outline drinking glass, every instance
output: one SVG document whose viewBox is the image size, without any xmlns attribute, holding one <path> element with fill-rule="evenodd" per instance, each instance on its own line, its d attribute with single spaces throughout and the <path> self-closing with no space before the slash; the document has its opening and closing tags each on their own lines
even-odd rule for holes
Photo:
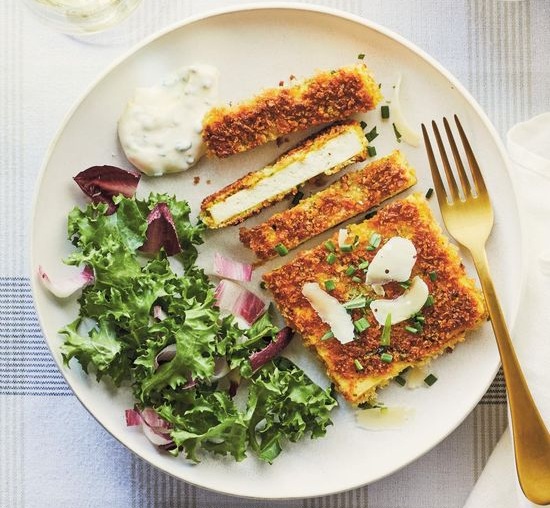
<svg viewBox="0 0 550 508">
<path fill-rule="evenodd" d="M 26 5 L 40 18 L 49 25 L 67 34 L 78 35 L 92 34 L 109 29 L 123 20 L 138 6 L 141 0 L 25 0 Z"/>
</svg>

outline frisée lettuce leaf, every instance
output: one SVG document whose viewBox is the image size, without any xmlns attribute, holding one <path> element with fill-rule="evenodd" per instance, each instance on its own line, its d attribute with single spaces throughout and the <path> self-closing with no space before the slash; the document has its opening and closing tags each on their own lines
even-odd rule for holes
<svg viewBox="0 0 550 508">
<path fill-rule="evenodd" d="M 269 310 L 247 329 L 241 329 L 233 316 L 221 314 L 217 306 L 213 284 L 195 263 L 204 225 L 190 223 L 190 205 L 165 194 L 152 194 L 146 199 L 114 195 L 115 212 L 105 203 L 91 203 L 84 209 L 74 208 L 68 216 L 68 236 L 75 249 L 65 262 L 94 271 L 94 282 L 84 287 L 78 302 L 80 306 L 79 317 L 59 331 L 65 340 L 60 350 L 66 365 L 75 358 L 86 373 L 95 374 L 98 381 L 107 376 L 116 386 L 131 385 L 138 410 L 151 408 L 169 424 L 170 451 L 176 455 L 182 452 L 189 460 L 198 461 L 203 453 L 230 455 L 236 460 L 243 460 L 249 450 L 264 461 L 272 462 L 280 453 L 286 441 L 296 441 L 307 434 L 313 437 L 323 436 L 331 422 L 330 411 L 337 403 L 330 393 L 313 383 L 298 366 L 286 359 L 258 352 L 280 352 L 278 347 L 268 347 L 282 332 L 273 324 Z M 168 217 L 170 240 L 166 243 L 162 240 L 163 228 L 156 223 L 153 242 L 149 239 L 151 217 Z M 291 331 L 286 328 L 284 347 L 291 338 Z M 174 229 L 180 248 L 174 249 Z M 255 367 L 258 354 L 265 359 Z M 163 245 L 175 254 L 169 257 Z M 147 252 L 141 248 L 149 241 Z"/>
</svg>

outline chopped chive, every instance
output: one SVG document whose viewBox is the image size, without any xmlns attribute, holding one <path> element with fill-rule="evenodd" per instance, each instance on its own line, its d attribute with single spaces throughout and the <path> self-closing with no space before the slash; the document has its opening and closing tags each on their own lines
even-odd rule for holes
<svg viewBox="0 0 550 508">
<path fill-rule="evenodd" d="M 385 105 L 381 106 L 381 115 L 382 119 L 388 119 L 390 116 L 390 110 L 388 105 Z"/>
<path fill-rule="evenodd" d="M 432 386 L 438 379 L 435 375 L 431 374 L 430 374 L 424 379 L 424 383 L 428 385 L 428 386 Z"/>
<path fill-rule="evenodd" d="M 353 282 L 360 283 L 362 282 L 362 279 L 359 277 L 355 276 L 351 279 Z"/>
<path fill-rule="evenodd" d="M 425 195 L 426 199 L 430 199 L 433 194 L 434 191 L 433 188 L 429 188 L 426 193 Z"/>
<path fill-rule="evenodd" d="M 380 244 L 382 236 L 378 233 L 373 233 L 371 236 L 369 241 L 369 245 L 367 246 L 367 250 L 371 251 L 376 249 Z"/>
<path fill-rule="evenodd" d="M 358 371 L 362 371 L 364 368 L 363 366 L 358 359 L 354 359 L 354 364 L 356 368 Z"/>
<path fill-rule="evenodd" d="M 334 337 L 334 335 L 332 331 L 330 330 L 324 334 L 321 338 L 320 340 L 323 341 L 327 340 Z"/>
<path fill-rule="evenodd" d="M 425 303 L 424 306 L 427 307 L 433 306 L 434 302 L 434 299 L 432 295 L 430 293 L 427 298 Z"/>
<path fill-rule="evenodd" d="M 352 252 L 353 250 L 353 245 L 351 244 L 344 244 L 340 246 L 340 250 L 343 252 Z"/>
<path fill-rule="evenodd" d="M 405 281 L 398 284 L 404 289 L 408 289 L 410 287 L 411 283 L 410 281 Z"/>
<path fill-rule="evenodd" d="M 369 402 L 365 402 L 358 404 L 357 408 L 365 410 L 368 409 L 372 409 L 378 407 L 377 405 L 374 405 Z"/>
<path fill-rule="evenodd" d="M 359 53 L 357 57 L 359 60 L 363 60 L 365 58 L 365 54 L 361 53 L 360 54 Z"/>
<path fill-rule="evenodd" d="M 367 127 L 367 123 L 364 121 L 360 121 L 360 125 L 363 130 Z"/>
<path fill-rule="evenodd" d="M 424 323 L 425 321 L 425 317 L 422 315 L 416 315 L 415 317 L 414 315 L 414 320 L 420 323 Z"/>
<path fill-rule="evenodd" d="M 259 284 L 260 288 L 265 290 L 266 288 L 266 283 L 263 281 L 262 280 Z"/>
<path fill-rule="evenodd" d="M 381 335 L 380 340 L 380 344 L 383 346 L 389 346 L 390 344 L 391 328 L 391 313 L 389 313 L 386 318 L 384 326 Z"/>
<path fill-rule="evenodd" d="M 369 261 L 365 260 L 366 261 L 362 261 L 358 266 L 358 269 L 363 270 L 367 269 L 369 265 Z"/>
<path fill-rule="evenodd" d="M 343 304 L 344 308 L 349 310 L 351 309 L 364 308 L 367 304 L 367 298 L 363 296 L 359 296 L 355 298 L 354 298 Z"/>
<path fill-rule="evenodd" d="M 391 363 L 393 359 L 393 355 L 389 353 L 382 353 L 380 357 L 381 361 L 385 362 L 386 363 Z"/>
<path fill-rule="evenodd" d="M 429 272 L 429 277 L 432 282 L 436 281 L 437 279 L 437 272 L 433 271 Z"/>
<path fill-rule="evenodd" d="M 376 149 L 374 146 L 370 145 L 367 148 L 367 150 L 369 157 L 373 157 L 377 155 Z"/>
<path fill-rule="evenodd" d="M 416 334 L 419 332 L 418 328 L 417 328 L 410 326 L 405 326 L 405 330 L 411 333 Z"/>
<path fill-rule="evenodd" d="M 401 142 L 401 138 L 402 136 L 400 132 L 398 130 L 395 124 L 396 123 L 392 123 L 395 136 L 396 136 L 396 140 L 399 142 Z"/>
<path fill-rule="evenodd" d="M 353 322 L 356 331 L 360 333 L 370 327 L 370 323 L 368 322 L 366 318 L 363 317 Z"/>
<path fill-rule="evenodd" d="M 378 83 L 378 88 L 380 89 L 382 85 L 381 83 Z"/>
<path fill-rule="evenodd" d="M 337 256 L 332 252 L 328 254 L 326 260 L 329 265 L 331 265 L 335 263 L 337 259 Z"/>
<path fill-rule="evenodd" d="M 276 252 L 280 255 L 278 256 L 283 256 L 287 255 L 289 251 L 285 245 L 281 243 L 280 243 L 275 246 L 275 248 Z"/>
<path fill-rule="evenodd" d="M 304 196 L 304 193 L 300 191 L 298 191 L 293 197 L 291 204 L 294 206 L 298 204 Z"/>
<path fill-rule="evenodd" d="M 335 288 L 336 287 L 334 281 L 329 279 L 330 280 L 326 280 L 324 284 L 327 291 L 333 291 Z"/>
<path fill-rule="evenodd" d="M 335 252 L 335 246 L 332 240 L 327 240 L 324 245 L 327 250 L 331 252 Z"/>
<path fill-rule="evenodd" d="M 360 236 L 356 235 L 355 234 L 354 239 L 352 243 L 353 248 L 356 248 L 359 244 L 359 237 Z"/>
<path fill-rule="evenodd" d="M 365 134 L 365 136 L 367 140 L 369 143 L 375 139 L 378 135 L 377 131 L 377 127 L 375 126 L 372 130 Z"/>
<path fill-rule="evenodd" d="M 396 382 L 401 386 L 404 386 L 406 384 L 406 380 L 401 376 L 399 375 L 395 377 L 394 380 Z"/>
<path fill-rule="evenodd" d="M 352 265 L 349 265 L 345 271 L 345 273 L 347 276 L 351 276 L 356 272 L 356 268 Z"/>
<path fill-rule="evenodd" d="M 370 219 L 376 215 L 378 210 L 375 208 L 374 208 L 370 210 L 365 214 L 365 220 L 369 220 Z"/>
</svg>

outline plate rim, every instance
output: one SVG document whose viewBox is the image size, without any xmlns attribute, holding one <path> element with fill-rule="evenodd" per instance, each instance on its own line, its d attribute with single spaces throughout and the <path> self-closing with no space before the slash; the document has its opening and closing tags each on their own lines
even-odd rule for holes
<svg viewBox="0 0 550 508">
<path fill-rule="evenodd" d="M 221 489 L 190 480 L 165 469 L 129 446 L 104 425 L 74 389 L 68 379 L 63 365 L 58 362 L 44 328 L 38 297 L 39 282 L 34 264 L 36 248 L 33 232 L 40 190 L 52 155 L 70 120 L 91 92 L 112 72 L 140 50 L 156 40 L 172 32 L 201 21 L 220 16 L 242 12 L 273 10 L 286 10 L 307 12 L 326 15 L 355 23 L 367 29 L 373 30 L 393 40 L 418 56 L 449 81 L 474 110 L 493 142 L 504 163 L 504 169 L 510 180 L 514 208 L 519 211 L 516 192 L 513 182 L 510 160 L 498 132 L 481 106 L 464 85 L 445 67 L 436 59 L 407 38 L 377 22 L 353 13 L 340 9 L 317 4 L 299 4 L 286 1 L 272 1 L 268 2 L 253 2 L 210 9 L 204 12 L 185 17 L 150 34 L 118 56 L 99 73 L 71 105 L 62 119 L 43 156 L 41 165 L 35 181 L 30 218 L 30 240 L 29 244 L 30 262 L 30 282 L 34 305 L 44 340 L 54 361 L 72 393 L 86 410 L 103 429 L 133 454 L 164 473 L 195 486 L 226 495 L 250 499 L 283 500 L 314 498 L 335 494 L 366 486 L 398 472 L 435 448 L 460 426 L 478 404 L 492 383 L 500 367 L 500 360 L 498 356 L 492 372 L 491 380 L 483 386 L 470 405 L 452 427 L 430 446 L 412 457 L 392 471 L 382 474 L 366 482 L 336 490 L 329 490 L 314 494 L 290 495 L 283 495 L 275 497 L 260 497 Z M 520 267 L 518 278 L 520 285 L 518 297 L 510 310 L 508 321 L 508 329 L 513 329 L 519 309 L 519 303 L 525 288 L 526 259 L 525 252 L 526 248 L 520 214 L 518 214 L 518 225 L 520 237 Z"/>
</svg>

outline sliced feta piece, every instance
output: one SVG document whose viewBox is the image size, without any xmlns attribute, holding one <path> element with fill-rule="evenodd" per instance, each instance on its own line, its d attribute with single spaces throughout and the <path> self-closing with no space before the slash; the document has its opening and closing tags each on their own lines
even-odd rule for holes
<svg viewBox="0 0 550 508">
<path fill-rule="evenodd" d="M 302 293 L 306 298 L 317 313 L 323 322 L 329 325 L 334 336 L 338 340 L 343 344 L 353 341 L 354 337 L 354 327 L 351 317 L 346 310 L 338 300 L 321 289 L 318 283 L 313 283 L 305 283 L 302 289 Z"/>
<path fill-rule="evenodd" d="M 348 233 L 347 228 L 340 228 L 338 232 L 338 245 L 340 248 L 344 245 L 346 244 L 347 236 L 348 238 Z"/>
<path fill-rule="evenodd" d="M 402 77 L 400 74 L 394 89 L 394 94 L 391 102 L 392 114 L 392 119 L 395 127 L 401 136 L 401 139 L 411 146 L 417 147 L 420 143 L 420 134 L 411 128 L 404 116 L 402 111 L 400 99 L 400 90 Z"/>
<path fill-rule="evenodd" d="M 402 295 L 392 300 L 386 300 L 382 299 L 371 302 L 370 307 L 378 323 L 384 325 L 388 315 L 391 314 L 391 325 L 407 320 L 422 309 L 429 295 L 429 290 L 427 285 L 419 276 L 415 276 L 412 281 L 411 285 Z"/>
<path fill-rule="evenodd" d="M 366 277 L 366 283 L 373 285 L 382 285 L 391 281 L 402 282 L 407 281 L 410 277 L 412 269 L 416 261 L 417 252 L 413 243 L 408 239 L 401 237 L 392 237 L 382 246 L 368 266 Z"/>
</svg>

